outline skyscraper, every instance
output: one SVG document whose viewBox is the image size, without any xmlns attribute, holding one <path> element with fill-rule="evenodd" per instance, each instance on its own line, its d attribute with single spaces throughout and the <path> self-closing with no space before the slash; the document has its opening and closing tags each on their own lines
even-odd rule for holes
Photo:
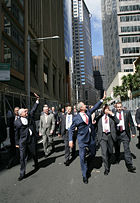
<svg viewBox="0 0 140 203">
<path fill-rule="evenodd" d="M 102 15 L 103 33 L 104 51 L 105 65 L 105 69 L 107 74 L 107 78 L 106 87 L 110 85 L 112 81 L 115 77 L 118 72 L 133 72 L 134 68 L 133 63 L 140 54 L 140 0 L 102 0 Z"/>
<path fill-rule="evenodd" d="M 73 80 L 74 80 L 73 84 L 74 92 L 75 103 L 81 101 L 81 100 L 85 102 L 87 104 L 89 104 L 94 102 L 94 94 L 95 96 L 94 89 L 93 73 L 92 68 L 92 58 L 91 37 L 91 31 L 90 18 L 91 16 L 89 11 L 84 1 L 85 0 L 72 0 L 72 15 L 73 19 L 72 23 L 73 27 L 73 51 L 74 71 Z"/>
<path fill-rule="evenodd" d="M 140 56 L 140 0 L 130 0 L 128 1 L 121 0 L 117 1 L 117 8 L 118 28 L 119 41 L 120 49 L 120 55 L 121 71 L 124 72 L 133 72 L 134 70 L 133 62 Z"/>
<path fill-rule="evenodd" d="M 102 93 L 105 88 L 104 86 L 105 82 L 105 79 L 106 75 L 104 69 L 104 56 L 93 56 L 93 71 L 95 86 L 95 87 L 99 92 L 101 98 L 102 94 Z"/>
</svg>

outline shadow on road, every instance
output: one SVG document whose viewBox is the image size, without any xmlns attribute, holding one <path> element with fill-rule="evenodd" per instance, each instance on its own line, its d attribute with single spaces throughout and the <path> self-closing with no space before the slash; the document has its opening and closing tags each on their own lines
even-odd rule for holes
<svg viewBox="0 0 140 203">
<path fill-rule="evenodd" d="M 93 169 L 100 169 L 102 166 L 102 157 L 101 156 L 97 156 L 95 157 L 91 160 L 88 160 L 88 172 L 91 173 Z"/>
</svg>

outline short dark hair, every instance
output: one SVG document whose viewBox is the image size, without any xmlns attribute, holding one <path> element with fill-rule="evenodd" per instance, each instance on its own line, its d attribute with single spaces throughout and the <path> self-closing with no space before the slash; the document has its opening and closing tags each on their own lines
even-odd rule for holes
<svg viewBox="0 0 140 203">
<path fill-rule="evenodd" d="M 121 104 L 122 106 L 122 102 L 120 101 L 119 101 L 115 104 L 118 105 L 116 104 Z"/>
<path fill-rule="evenodd" d="M 105 104 L 102 110 L 104 113 L 105 111 L 105 109 L 109 108 L 109 105 L 107 104 Z"/>
</svg>

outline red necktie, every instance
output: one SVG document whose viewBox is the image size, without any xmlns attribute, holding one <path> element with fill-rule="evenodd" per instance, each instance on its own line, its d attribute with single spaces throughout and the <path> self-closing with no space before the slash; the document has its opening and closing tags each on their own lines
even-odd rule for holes
<svg viewBox="0 0 140 203">
<path fill-rule="evenodd" d="M 122 116 L 120 111 L 119 116 L 119 120 L 122 120 Z M 121 133 L 123 130 L 123 126 L 120 126 L 119 129 Z"/>
<path fill-rule="evenodd" d="M 88 126 L 88 118 L 86 114 L 84 112 L 84 115 L 86 119 L 86 121 L 85 121 Z"/>
<path fill-rule="evenodd" d="M 106 113 L 105 116 L 105 123 L 108 123 L 108 119 Z"/>
<path fill-rule="evenodd" d="M 107 124 L 108 123 L 108 119 L 106 113 L 105 115 L 105 123 Z M 105 129 L 105 133 L 109 132 L 107 131 L 109 130 Z"/>
</svg>

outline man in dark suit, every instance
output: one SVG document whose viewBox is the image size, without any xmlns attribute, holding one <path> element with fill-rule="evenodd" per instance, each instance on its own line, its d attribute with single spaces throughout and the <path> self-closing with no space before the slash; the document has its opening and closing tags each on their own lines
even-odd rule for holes
<svg viewBox="0 0 140 203">
<path fill-rule="evenodd" d="M 72 123 L 73 117 L 72 111 L 72 107 L 71 106 L 67 106 L 67 112 L 60 115 L 60 132 L 63 137 L 65 145 L 65 160 L 64 164 L 67 166 L 69 166 L 70 162 L 70 152 L 69 141 L 69 137 L 68 132 Z M 75 145 L 72 149 L 72 156 L 74 156 L 75 152 Z M 75 144 L 75 139 L 74 142 Z"/>
<path fill-rule="evenodd" d="M 21 166 L 20 171 L 20 175 L 18 179 L 20 181 L 25 177 L 26 167 L 28 155 L 28 151 L 30 152 L 33 158 L 34 162 L 35 169 L 39 168 L 38 167 L 37 149 L 36 142 L 36 130 L 34 118 L 34 114 L 36 110 L 39 103 L 39 98 L 35 93 L 35 95 L 37 98 L 36 102 L 33 107 L 31 111 L 29 113 L 27 109 L 23 109 L 23 108 L 19 110 L 19 114 L 20 118 L 18 118 L 15 122 L 15 143 L 17 148 L 19 148 L 20 154 L 20 164 Z"/>
<path fill-rule="evenodd" d="M 69 133 L 69 145 L 72 149 L 73 145 L 73 137 L 76 126 L 78 131 L 77 136 L 79 147 L 79 151 L 80 161 L 83 178 L 83 181 L 86 185 L 88 182 L 88 173 L 87 175 L 88 167 L 87 168 L 86 154 L 88 149 L 92 158 L 95 154 L 95 136 L 94 127 L 92 124 L 92 120 L 91 116 L 93 112 L 97 110 L 101 105 L 103 101 L 103 100 L 106 96 L 105 95 L 105 93 L 103 99 L 96 103 L 94 107 L 89 110 L 87 110 L 86 105 L 82 102 L 81 102 L 77 105 L 77 109 L 79 113 L 74 117 L 73 122 L 70 128 Z"/>
<path fill-rule="evenodd" d="M 99 142 L 101 147 L 102 157 L 104 164 L 105 169 L 104 174 L 104 175 L 108 175 L 108 174 L 110 171 L 110 159 L 113 152 L 113 149 L 114 141 L 116 141 L 116 126 L 119 122 L 119 120 L 110 110 L 108 105 L 105 105 L 103 109 L 103 113 L 101 114 L 99 119 L 98 122 L 97 130 L 98 142 Z"/>
<path fill-rule="evenodd" d="M 15 165 L 15 164 L 19 163 L 19 149 L 15 147 L 15 122 L 19 117 L 18 113 L 19 109 L 19 107 L 15 107 L 14 110 L 14 114 L 10 111 L 8 111 L 7 116 L 7 125 L 9 128 L 9 134 L 11 146 L 10 147 L 10 159 L 8 163 L 7 168 L 8 169 Z"/>
<path fill-rule="evenodd" d="M 140 150 L 140 106 L 136 111 L 135 119 L 137 124 L 137 128 L 139 132 L 138 141 L 138 147 Z"/>
<path fill-rule="evenodd" d="M 115 150 L 116 158 L 117 162 L 119 162 L 120 152 L 120 146 L 121 142 L 123 143 L 124 151 L 124 155 L 126 167 L 127 167 L 129 172 L 134 172 L 136 169 L 136 167 L 134 167 L 132 161 L 132 157 L 129 145 L 131 140 L 131 138 L 130 129 L 132 132 L 132 137 L 135 137 L 136 133 L 136 131 L 133 120 L 131 114 L 129 110 L 123 110 L 122 103 L 120 102 L 119 101 L 116 105 L 116 110 L 117 108 L 116 115 L 117 117 L 120 121 L 118 125 L 117 126 L 117 142 L 115 144 Z"/>
</svg>

